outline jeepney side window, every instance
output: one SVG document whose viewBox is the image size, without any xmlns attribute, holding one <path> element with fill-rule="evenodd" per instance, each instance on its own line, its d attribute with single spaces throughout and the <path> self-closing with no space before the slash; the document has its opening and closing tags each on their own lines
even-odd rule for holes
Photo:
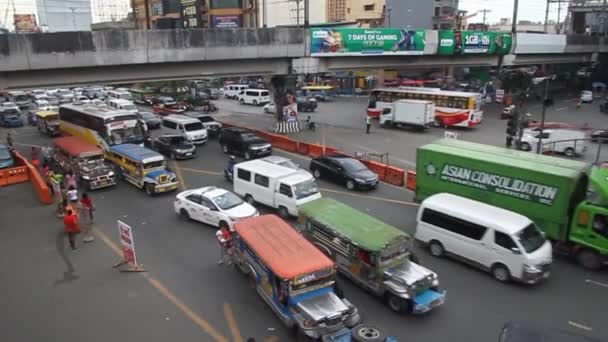
<svg viewBox="0 0 608 342">
<path fill-rule="evenodd" d="M 365 250 L 361 248 L 359 248 L 357 252 L 357 256 L 360 261 L 365 264 L 369 266 L 371 266 L 372 265 L 371 254 L 370 252 Z"/>
</svg>

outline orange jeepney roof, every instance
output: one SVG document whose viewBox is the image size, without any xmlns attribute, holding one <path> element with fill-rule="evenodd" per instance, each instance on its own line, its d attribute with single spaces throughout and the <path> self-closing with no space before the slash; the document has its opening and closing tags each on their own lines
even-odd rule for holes
<svg viewBox="0 0 608 342">
<path fill-rule="evenodd" d="M 53 139 L 53 144 L 57 147 L 69 154 L 73 156 L 79 156 L 83 154 L 94 155 L 102 153 L 102 150 L 98 147 L 87 142 L 77 137 L 73 136 L 66 136 Z"/>
<path fill-rule="evenodd" d="M 298 232 L 284 221 L 275 215 L 263 215 L 239 221 L 235 225 L 235 231 L 276 275 L 283 279 L 289 279 L 333 267 L 333 262 Z"/>
</svg>

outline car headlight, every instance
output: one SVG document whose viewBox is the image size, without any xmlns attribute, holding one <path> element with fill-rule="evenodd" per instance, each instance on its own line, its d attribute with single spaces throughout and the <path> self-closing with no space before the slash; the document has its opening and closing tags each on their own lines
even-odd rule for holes
<svg viewBox="0 0 608 342">
<path fill-rule="evenodd" d="M 531 273 L 536 273 L 540 272 L 540 270 L 537 266 L 533 265 L 530 265 L 524 264 L 524 271 Z"/>
<path fill-rule="evenodd" d="M 88 180 L 91 178 L 87 175 L 83 175 L 82 177 L 84 180 Z"/>
<path fill-rule="evenodd" d="M 112 171 L 111 170 L 108 174 L 109 177 L 110 175 L 110 177 L 114 176 L 114 172 Z"/>
</svg>

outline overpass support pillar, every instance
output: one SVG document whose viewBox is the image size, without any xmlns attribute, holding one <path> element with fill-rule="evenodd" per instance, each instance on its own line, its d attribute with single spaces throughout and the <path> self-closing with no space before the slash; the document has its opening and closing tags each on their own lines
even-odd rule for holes
<svg viewBox="0 0 608 342">
<path fill-rule="evenodd" d="M 296 75 L 291 74 L 289 75 L 282 75 L 272 76 L 270 79 L 271 90 L 273 94 L 276 110 L 275 114 L 276 128 L 276 133 L 295 133 L 299 131 L 299 124 L 297 106 L 295 97 L 296 87 Z"/>
</svg>

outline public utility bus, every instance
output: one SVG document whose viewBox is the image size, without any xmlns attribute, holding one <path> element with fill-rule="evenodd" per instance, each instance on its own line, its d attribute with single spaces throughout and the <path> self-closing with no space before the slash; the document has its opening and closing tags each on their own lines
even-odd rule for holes
<svg viewBox="0 0 608 342">
<path fill-rule="evenodd" d="M 138 119 L 136 114 L 126 111 L 103 106 L 97 106 L 90 104 L 69 104 L 63 105 L 59 108 L 60 129 L 62 133 L 79 137 L 93 145 L 100 146 L 106 153 L 110 146 L 127 143 L 143 145 L 144 141 L 145 129 L 143 125 Z"/>
<path fill-rule="evenodd" d="M 408 87 L 401 87 L 397 88 L 380 88 L 374 89 L 371 93 L 369 101 L 368 108 L 381 110 L 387 107 L 391 107 L 392 103 L 398 100 L 407 99 L 434 101 L 436 110 L 435 117 L 438 124 L 445 127 L 473 127 L 482 122 L 483 113 L 480 109 L 482 101 L 481 94 L 468 92 L 445 91 L 438 88 Z"/>
<path fill-rule="evenodd" d="M 314 97 L 318 101 L 331 101 L 336 94 L 336 90 L 334 86 L 329 86 L 304 86 L 301 90 L 302 95 L 305 97 Z"/>
</svg>

